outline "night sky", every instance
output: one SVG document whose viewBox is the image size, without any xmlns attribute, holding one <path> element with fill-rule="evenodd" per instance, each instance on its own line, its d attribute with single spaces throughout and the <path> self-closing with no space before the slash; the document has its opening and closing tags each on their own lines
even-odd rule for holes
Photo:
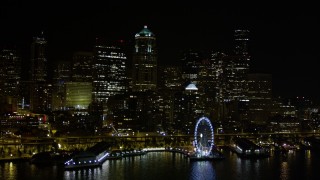
<svg viewBox="0 0 320 180">
<path fill-rule="evenodd" d="M 318 13 L 315 5 L 292 4 L 286 5 L 271 4 L 251 5 L 225 5 L 206 2 L 207 3 L 176 1 L 161 3 L 155 3 L 151 1 L 141 1 L 134 3 L 128 3 L 124 1 L 97 1 L 75 1 L 67 4 L 61 1 L 35 1 L 31 4 L 14 0 L 6 0 L 0 4 L 0 47 L 16 46 L 24 55 L 25 59 L 29 56 L 32 37 L 38 34 L 43 30 L 49 46 L 49 59 L 50 63 L 65 60 L 70 60 L 74 51 L 83 50 L 92 50 L 95 38 L 100 37 L 107 39 L 123 39 L 129 42 L 133 42 L 135 33 L 139 32 L 145 24 L 156 35 L 159 52 L 159 64 L 165 64 L 176 61 L 178 52 L 186 48 L 211 49 L 218 51 L 229 52 L 233 50 L 233 29 L 248 29 L 250 33 L 250 41 L 249 52 L 251 56 L 250 71 L 256 73 L 270 73 L 273 77 L 273 96 L 289 97 L 304 96 L 320 102 L 319 92 L 320 92 L 318 62 L 320 58 L 319 51 L 319 43 L 320 23 Z"/>
</svg>

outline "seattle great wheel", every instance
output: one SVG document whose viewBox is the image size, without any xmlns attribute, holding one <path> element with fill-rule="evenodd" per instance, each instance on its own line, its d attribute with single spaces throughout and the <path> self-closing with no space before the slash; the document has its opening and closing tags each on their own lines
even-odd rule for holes
<svg viewBox="0 0 320 180">
<path fill-rule="evenodd" d="M 195 126 L 194 137 L 194 146 L 196 149 L 196 155 L 199 156 L 210 156 L 214 145 L 214 130 L 212 125 L 210 121 L 207 117 L 203 117 L 199 118 Z"/>
</svg>

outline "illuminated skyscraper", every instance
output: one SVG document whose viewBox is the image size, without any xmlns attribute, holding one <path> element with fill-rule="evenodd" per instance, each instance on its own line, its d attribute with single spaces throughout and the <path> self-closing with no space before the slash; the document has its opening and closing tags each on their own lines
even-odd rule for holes
<svg viewBox="0 0 320 180">
<path fill-rule="evenodd" d="M 66 107 L 75 109 L 76 110 L 87 110 L 89 106 L 89 105 L 92 101 L 92 94 L 91 96 L 92 90 L 92 83 L 90 82 L 67 82 L 66 84 L 65 82 L 66 96 Z"/>
<path fill-rule="evenodd" d="M 94 50 L 93 76 L 93 97 L 94 101 L 102 103 L 105 105 L 109 97 L 119 94 L 124 94 L 127 90 L 126 66 L 127 60 L 127 56 L 123 48 L 123 44 L 118 45 L 112 44 L 114 45 L 107 45 L 104 43 L 97 43 Z"/>
<path fill-rule="evenodd" d="M 176 66 L 167 66 L 165 67 L 161 67 L 161 72 L 159 73 L 162 73 L 159 79 L 159 83 L 161 87 L 161 89 L 172 91 L 174 92 L 177 91 L 181 90 L 182 86 L 181 69 L 180 67 Z"/>
<path fill-rule="evenodd" d="M 249 31 L 247 30 L 241 30 L 237 29 L 239 30 L 235 30 L 234 34 L 235 42 L 235 54 L 238 55 L 243 55 L 248 56 L 248 50 L 249 35 Z M 250 57 L 246 57 L 248 58 Z M 246 59 L 248 60 L 250 59 Z"/>
<path fill-rule="evenodd" d="M 4 111 L 7 112 L 12 112 L 16 111 L 17 106 L 18 88 L 20 82 L 21 76 L 21 62 L 16 50 L 7 49 L 3 49 L 0 53 L 0 106 L 5 108 L 3 109 L 0 108 L 0 112 Z"/>
<path fill-rule="evenodd" d="M 229 101 L 238 100 L 242 100 L 246 99 L 246 94 L 248 90 L 247 79 L 247 75 L 249 72 L 249 67 L 250 57 L 248 53 L 248 42 L 249 40 L 248 35 L 249 31 L 247 30 L 235 30 L 234 38 L 235 42 L 235 48 L 234 55 L 229 56 L 226 60 L 225 70 L 226 88 L 227 94 L 226 92 L 225 100 Z"/>
<path fill-rule="evenodd" d="M 232 83 L 235 90 L 233 95 L 235 99 L 245 99 L 246 94 L 248 90 L 247 80 L 247 76 L 249 72 L 249 67 L 250 57 L 248 51 L 249 35 L 249 31 L 247 30 L 235 30 L 234 39 L 235 37 L 235 56 L 233 62 L 233 67 L 234 79 Z"/>
<path fill-rule="evenodd" d="M 34 37 L 33 40 L 31 47 L 31 80 L 35 82 L 45 82 L 47 79 L 47 42 L 43 36 L 43 31 L 40 37 Z"/>
<path fill-rule="evenodd" d="M 71 81 L 71 71 L 72 67 L 70 62 L 59 62 L 54 70 L 53 79 L 52 106 L 52 110 L 58 110 L 65 109 L 66 99 L 66 83 Z"/>
<path fill-rule="evenodd" d="M 195 84 L 191 83 L 190 84 L 186 86 L 184 90 L 178 93 L 175 93 L 174 102 L 174 110 L 173 117 L 174 115 L 173 128 L 185 134 L 190 134 L 193 132 L 195 124 L 195 119 L 199 118 L 200 117 L 204 114 L 204 107 L 205 105 L 201 103 L 200 96 L 199 91 Z"/>
<path fill-rule="evenodd" d="M 137 91 L 142 92 L 149 90 L 156 90 L 157 86 L 157 59 L 156 40 L 155 35 L 145 26 L 140 32 L 135 35 L 135 47 L 133 55 L 132 80 L 132 87 L 133 91 Z"/>
<path fill-rule="evenodd" d="M 21 77 L 21 62 L 16 50 L 3 49 L 0 53 L 0 89 L 1 95 L 3 95 L 16 96 L 18 91 L 17 92 L 18 88 L 19 81 Z"/>
<path fill-rule="evenodd" d="M 227 119 L 233 121 L 243 120 L 247 119 L 247 115 L 248 99 L 247 95 L 248 91 L 248 83 L 247 79 L 249 71 L 249 67 L 250 57 L 248 52 L 249 32 L 248 30 L 234 30 L 234 41 L 235 45 L 234 52 L 235 53 L 227 55 L 223 53 L 211 53 L 209 59 L 213 66 L 212 71 L 216 75 L 212 75 L 213 81 L 216 85 L 215 96 L 215 101 L 217 104 L 218 117 L 217 118 L 222 120 Z"/>
<path fill-rule="evenodd" d="M 270 113 L 272 105 L 272 76 L 269 74 L 248 74 L 248 92 L 247 96 L 249 100 L 248 116 L 251 123 L 266 123 L 270 115 Z"/>
<path fill-rule="evenodd" d="M 209 85 L 210 85 L 216 90 L 213 90 L 215 93 L 214 97 L 216 102 L 220 103 L 224 101 L 224 99 L 226 92 L 226 81 L 225 70 L 227 55 L 221 52 L 216 52 L 212 51 L 209 55 L 208 62 L 209 60 L 208 73 L 208 79 L 212 81 L 211 82 Z"/>
<path fill-rule="evenodd" d="M 73 60 L 72 77 L 72 81 L 81 82 L 92 82 L 92 77 L 93 69 L 92 71 L 93 56 L 92 52 L 75 52 L 73 56 Z"/>
<path fill-rule="evenodd" d="M 182 54 L 181 62 L 182 72 L 182 78 L 184 85 L 189 85 L 187 84 L 193 83 L 197 84 L 199 80 L 200 65 L 201 63 L 202 58 L 199 52 L 190 49 L 185 51 Z"/>
<path fill-rule="evenodd" d="M 32 111 L 37 112 L 42 112 L 47 110 L 51 108 L 51 85 L 47 84 L 47 75 L 48 77 L 47 68 L 47 42 L 43 36 L 43 31 L 41 35 L 42 36 L 34 37 L 33 40 L 31 47 L 31 80 L 32 86 L 31 84 L 30 99 L 30 107 Z"/>
</svg>

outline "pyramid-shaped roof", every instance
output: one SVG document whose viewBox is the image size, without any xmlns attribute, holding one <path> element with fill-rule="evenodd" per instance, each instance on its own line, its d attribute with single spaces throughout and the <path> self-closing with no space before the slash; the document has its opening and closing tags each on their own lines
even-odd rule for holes
<svg viewBox="0 0 320 180">
<path fill-rule="evenodd" d="M 137 37 L 142 37 L 140 36 L 145 37 L 152 37 L 155 35 L 147 28 L 146 24 L 143 29 L 138 33 L 134 36 Z"/>
</svg>

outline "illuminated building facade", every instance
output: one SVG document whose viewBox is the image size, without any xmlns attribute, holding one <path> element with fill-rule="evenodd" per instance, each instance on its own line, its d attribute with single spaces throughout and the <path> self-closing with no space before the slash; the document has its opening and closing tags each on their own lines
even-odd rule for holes
<svg viewBox="0 0 320 180">
<path fill-rule="evenodd" d="M 249 72 L 249 67 L 250 57 L 248 53 L 248 43 L 249 39 L 248 36 L 249 30 L 235 30 L 234 34 L 235 48 L 233 55 L 229 55 L 223 59 L 223 76 L 220 81 L 223 82 L 225 91 L 223 97 L 224 101 L 228 102 L 233 101 L 237 101 L 246 100 L 246 94 L 248 90 L 247 80 L 247 76 Z"/>
<path fill-rule="evenodd" d="M 175 66 L 168 66 L 164 67 L 160 67 L 161 71 L 160 70 L 161 75 L 159 79 L 159 89 L 167 90 L 175 92 L 181 90 L 182 84 L 181 71 L 181 67 Z"/>
<path fill-rule="evenodd" d="M 30 109 L 35 112 L 43 112 L 48 110 L 51 109 L 51 93 L 52 89 L 50 84 L 47 84 L 47 75 L 48 77 L 47 68 L 47 42 L 43 36 L 43 32 L 41 35 L 42 36 L 34 37 L 33 40 L 31 47 L 31 84 L 32 82 L 30 93 Z"/>
<path fill-rule="evenodd" d="M 235 49 L 235 54 L 238 55 L 243 55 L 248 57 L 246 58 L 250 58 L 247 56 L 249 55 L 248 50 L 249 36 L 249 32 L 248 30 L 244 30 L 238 29 L 234 31 Z M 243 65 L 244 67 L 247 66 L 249 59 L 245 59 Z"/>
<path fill-rule="evenodd" d="M 251 123 L 259 124 L 263 124 L 266 123 L 271 114 L 272 100 L 272 76 L 269 74 L 248 74 L 248 91 L 247 96 L 249 101 L 248 118 L 249 119 Z"/>
<path fill-rule="evenodd" d="M 175 93 L 174 104 L 174 114 L 173 112 L 174 117 L 173 128 L 179 132 L 177 133 L 187 134 L 191 134 L 193 133 L 196 120 L 204 114 L 204 109 L 205 105 L 201 103 L 199 91 L 195 84 L 191 83 L 190 84 L 186 86 L 184 90 L 179 93 Z"/>
<path fill-rule="evenodd" d="M 217 81 L 216 80 L 216 74 L 217 68 L 212 59 L 206 58 L 204 58 L 199 65 L 199 69 L 198 78 L 199 82 L 198 82 L 197 86 L 203 90 L 203 93 L 208 94 L 209 94 L 213 97 L 216 90 Z"/>
<path fill-rule="evenodd" d="M 92 76 L 93 72 L 92 68 L 93 62 L 93 53 L 89 52 L 76 52 L 75 54 L 74 52 L 73 58 L 72 77 L 72 81 L 79 82 L 92 82 Z"/>
<path fill-rule="evenodd" d="M 17 111 L 17 105 L 19 89 L 19 86 L 21 78 L 21 60 L 16 50 L 8 49 L 3 49 L 0 53 L 0 106 L 1 104 L 0 112 L 7 112 L 11 113 Z"/>
<path fill-rule="evenodd" d="M 109 98 L 108 103 L 108 111 L 107 122 L 112 123 L 115 128 L 126 129 L 132 129 L 136 131 L 151 131 L 155 132 L 158 127 L 162 127 L 167 123 L 164 114 L 163 96 L 158 93 L 154 91 L 150 91 L 146 92 L 131 92 L 124 95 L 117 95 Z"/>
<path fill-rule="evenodd" d="M 217 68 L 216 73 L 217 81 L 217 85 L 216 102 L 218 102 L 218 110 L 220 118 L 226 121 L 238 124 L 240 124 L 245 121 L 247 121 L 248 115 L 247 116 L 248 108 L 248 100 L 247 96 L 248 88 L 247 76 L 249 72 L 249 65 L 250 57 L 248 53 L 249 31 L 247 30 L 234 30 L 234 39 L 235 45 L 234 54 L 225 56 L 221 54 L 218 56 L 212 56 L 212 58 L 217 60 L 216 62 Z"/>
<path fill-rule="evenodd" d="M 42 113 L 52 109 L 52 85 L 45 82 L 40 82 L 36 83 L 32 82 L 30 96 L 31 94 L 30 103 L 30 107 L 31 111 L 38 113 Z"/>
<path fill-rule="evenodd" d="M 160 67 L 159 76 L 159 91 L 158 91 L 163 97 L 163 107 L 164 117 L 162 125 L 167 129 L 172 129 L 172 127 L 174 120 L 174 105 L 173 107 L 174 101 L 174 97 L 175 93 L 179 92 L 183 89 L 182 84 L 181 71 L 181 67 L 175 66 L 168 66 L 164 67 Z"/>
<path fill-rule="evenodd" d="M 226 56 L 224 53 L 211 51 L 207 54 L 201 58 L 201 63 L 199 63 L 198 83 L 197 86 L 200 90 L 199 93 L 200 103 L 204 104 L 205 112 L 206 116 L 210 117 L 210 119 L 216 120 L 220 120 L 220 115 L 221 108 L 220 108 L 223 101 L 223 96 L 225 93 L 225 82 L 223 77 L 224 59 Z"/>
<path fill-rule="evenodd" d="M 47 42 L 43 36 L 43 32 L 40 37 L 34 37 L 33 40 L 31 47 L 31 80 L 35 82 L 46 82 L 47 80 Z"/>
<path fill-rule="evenodd" d="M 185 85 L 188 85 L 190 83 L 198 83 L 199 79 L 200 64 L 202 60 L 202 58 L 199 52 L 192 50 L 189 49 L 189 50 L 184 51 L 182 54 L 181 61 L 180 61 L 182 68 L 182 80 L 184 81 Z"/>
<path fill-rule="evenodd" d="M 156 38 L 154 34 L 145 26 L 140 32 L 135 35 L 135 47 L 133 55 L 132 74 L 132 87 L 133 91 L 142 92 L 149 90 L 156 90 L 157 86 L 157 57 L 156 42 Z"/>
<path fill-rule="evenodd" d="M 65 101 L 66 97 L 65 90 L 65 83 L 71 81 L 71 71 L 72 67 L 70 62 L 60 62 L 57 66 L 54 71 L 53 78 L 53 83 L 52 102 L 52 110 L 61 110 L 65 109 Z"/>
<path fill-rule="evenodd" d="M 248 53 L 248 47 L 249 37 L 248 39 L 249 31 L 247 30 L 235 30 L 234 36 L 235 44 L 235 55 L 230 57 L 229 61 L 226 68 L 227 78 L 227 85 L 228 97 L 226 97 L 230 100 L 241 100 L 246 99 L 246 94 L 248 89 L 247 84 L 247 75 L 249 72 L 249 67 L 250 57 Z"/>
<path fill-rule="evenodd" d="M 208 75 L 207 75 L 210 80 L 211 78 L 211 83 L 210 81 L 209 85 L 213 86 L 215 95 L 214 94 L 215 100 L 215 101 L 219 103 L 223 102 L 226 94 L 226 81 L 225 70 L 227 55 L 221 52 L 212 52 L 214 51 L 210 52 L 208 59 L 209 62 Z"/>
<path fill-rule="evenodd" d="M 124 94 L 127 90 L 126 66 L 127 60 L 127 56 L 121 45 L 106 45 L 102 43 L 97 43 L 95 47 L 94 53 L 93 74 L 93 93 L 92 91 L 94 101 L 106 104 L 109 97 L 119 94 Z"/>
<path fill-rule="evenodd" d="M 92 83 L 90 82 L 67 82 L 66 84 L 65 82 L 66 94 L 66 105 L 64 105 L 68 108 L 71 108 L 77 110 L 87 110 L 89 105 L 92 101 Z"/>
</svg>

